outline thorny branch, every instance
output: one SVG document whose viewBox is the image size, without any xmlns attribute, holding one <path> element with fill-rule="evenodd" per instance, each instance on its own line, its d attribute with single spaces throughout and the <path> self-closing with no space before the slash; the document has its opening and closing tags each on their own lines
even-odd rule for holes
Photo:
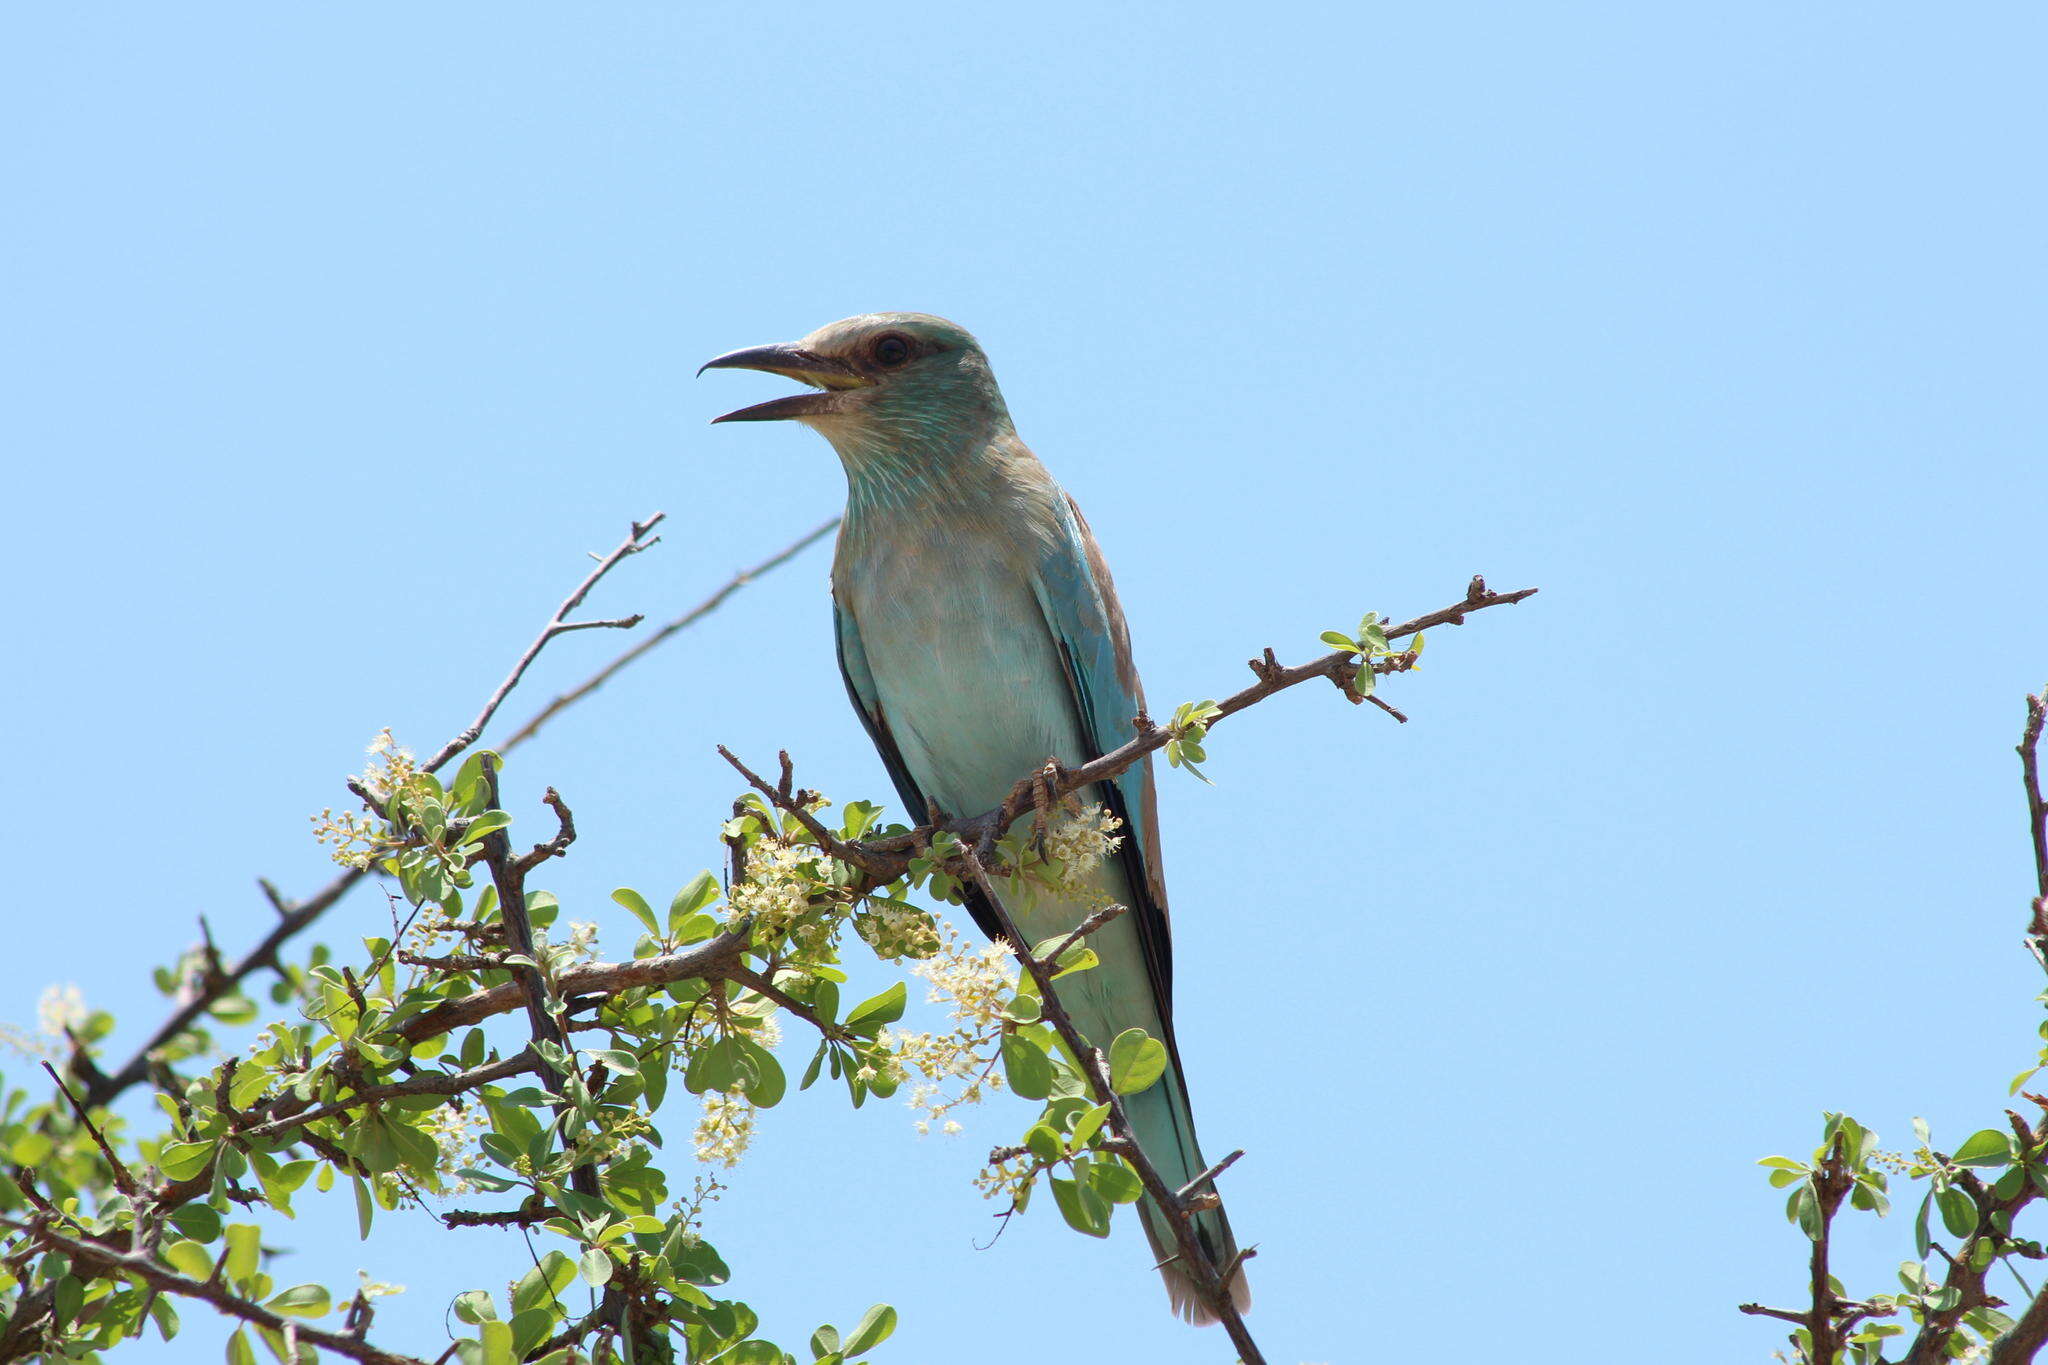
<svg viewBox="0 0 2048 1365">
<path fill-rule="evenodd" d="M 384 1351 L 353 1335 L 334 1332 L 309 1325 L 305 1320 L 286 1316 L 228 1291 L 218 1283 L 218 1276 L 203 1282 L 183 1276 L 142 1252 L 123 1252 L 103 1244 L 69 1236 L 51 1227 L 48 1214 L 40 1214 L 26 1224 L 0 1218 L 0 1225 L 24 1233 L 46 1248 L 68 1255 L 75 1264 L 99 1266 L 109 1273 L 142 1282 L 154 1290 L 206 1302 L 226 1314 L 297 1340 L 370 1365 L 427 1365 L 420 1358 Z"/>
</svg>

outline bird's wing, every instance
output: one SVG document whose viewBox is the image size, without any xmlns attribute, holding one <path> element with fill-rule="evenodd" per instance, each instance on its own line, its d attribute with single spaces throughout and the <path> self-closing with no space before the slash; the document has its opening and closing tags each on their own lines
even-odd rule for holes
<svg viewBox="0 0 2048 1365">
<path fill-rule="evenodd" d="M 1034 587 L 1049 630 L 1059 649 L 1089 760 L 1120 747 L 1135 735 L 1133 719 L 1144 711 L 1143 694 L 1132 657 L 1125 620 L 1102 555 L 1073 499 L 1062 496 L 1059 509 L 1060 542 L 1039 563 Z M 1105 804 L 1123 823 L 1123 843 L 1119 852 L 1133 899 L 1129 907 L 1162 1020 L 1171 1020 L 1171 947 L 1152 768 L 1148 758 L 1101 786 Z"/>
<path fill-rule="evenodd" d="M 927 802 L 911 775 L 888 724 L 860 636 L 857 618 L 834 598 L 834 610 L 838 660 L 847 691 L 905 806 L 905 821 L 914 826 L 926 820 Z"/>
<path fill-rule="evenodd" d="M 857 618 L 835 598 L 834 605 L 838 659 L 845 684 L 855 708 L 905 806 L 904 821 L 913 826 L 922 824 L 928 816 L 928 801 L 912 775 L 891 730 L 863 647 Z M 1003 936 L 1001 923 L 978 891 L 963 887 L 963 900 L 978 927 L 992 940 Z M 980 812 L 947 812 L 953 816 Z"/>
</svg>

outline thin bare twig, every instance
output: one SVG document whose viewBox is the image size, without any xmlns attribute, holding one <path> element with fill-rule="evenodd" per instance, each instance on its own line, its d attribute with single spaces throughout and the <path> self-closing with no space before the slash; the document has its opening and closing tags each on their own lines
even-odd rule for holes
<svg viewBox="0 0 2048 1365">
<path fill-rule="evenodd" d="M 133 1197 L 140 1192 L 141 1186 L 115 1152 L 97 1125 L 92 1121 L 88 1108 L 71 1090 L 56 1070 L 47 1062 L 42 1062 L 43 1068 L 74 1111 L 77 1117 L 108 1163 L 116 1187 L 124 1194 Z"/>
<path fill-rule="evenodd" d="M 649 534 L 666 516 L 658 511 L 645 520 L 631 523 L 627 539 L 608 553 L 564 601 L 538 637 L 529 646 L 471 724 L 444 745 L 422 768 L 433 773 L 475 742 L 531 664 L 553 638 L 569 631 L 590 627 L 628 628 L 643 619 L 639 617 L 571 624 L 566 619 L 603 577 L 626 559 L 658 543 L 660 537 Z"/>
<path fill-rule="evenodd" d="M 2048 949 L 2048 801 L 2044 801 L 2039 774 L 2038 749 L 2044 726 L 2048 721 L 2048 688 L 2043 693 L 2027 696 L 2027 714 L 2021 741 L 2017 749 L 2022 761 L 2023 779 L 2028 811 L 2028 820 L 2036 873 L 2036 894 L 2032 904 L 2030 931 L 2038 958 Z"/>
<path fill-rule="evenodd" d="M 500 744 L 499 752 L 508 753 L 538 733 L 541 728 L 561 712 L 603 686 L 622 670 L 674 635 L 690 627 L 719 608 L 732 595 L 756 579 L 785 564 L 838 527 L 840 518 L 827 520 L 775 554 L 739 572 L 692 609 L 671 620 L 621 654 L 576 687 L 552 699 Z"/>
</svg>

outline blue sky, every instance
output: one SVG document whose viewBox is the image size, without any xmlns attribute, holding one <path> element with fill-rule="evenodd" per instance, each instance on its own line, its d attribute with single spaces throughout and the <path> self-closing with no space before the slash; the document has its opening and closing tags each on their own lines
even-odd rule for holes
<svg viewBox="0 0 2048 1365">
<path fill-rule="evenodd" d="M 1388 688 L 1409 726 L 1304 688 L 1217 731 L 1209 788 L 1170 774 L 1163 795 L 1183 1043 L 1207 1148 L 1248 1148 L 1226 1191 L 1240 1237 L 1257 1244 L 1255 1330 L 1276 1363 L 1414 1356 L 1764 1360 L 1779 1337 L 1733 1305 L 1795 1298 L 1805 1250 L 1753 1159 L 1813 1145 L 1822 1109 L 1846 1108 L 1902 1144 L 1915 1113 L 1951 1137 L 1997 1121 L 2006 1079 L 2032 1059 L 2040 973 L 2018 946 L 2030 875 L 2013 754 L 2022 694 L 2048 679 L 2040 569 L 2044 275 L 2034 6 L 1233 6 L 448 5 L 15 7 L 0 21 L 0 175 L 0 440 L 8 451 L 11 776 L 0 788 L 15 949 L 0 959 L 0 1016 L 28 1022 L 45 984 L 73 980 L 138 1036 L 158 1009 L 147 976 L 209 921 L 227 944 L 265 927 L 256 875 L 304 892 L 328 874 L 307 827 L 381 725 L 426 750 L 463 724 L 594 551 L 656 507 L 670 513 L 664 544 L 608 581 L 594 607 L 662 618 L 835 510 L 843 487 L 829 449 L 801 428 L 705 426 L 780 381 L 690 372 L 706 357 L 872 308 L 942 312 L 983 338 L 1024 435 L 1083 503 L 1114 567 L 1155 708 L 1240 687 L 1260 646 L 1297 659 L 1369 607 L 1403 617 L 1449 603 L 1474 571 L 1541 597 L 1433 635 L 1423 672 Z M 900 1106 L 850 1111 L 821 1091 L 775 1110 L 708 1229 L 780 1341 L 887 1299 L 904 1314 L 889 1360 L 1228 1359 L 1227 1345 L 1168 1319 L 1134 1227 L 1092 1244 L 1033 1210 L 997 1243 L 969 1175 L 1024 1112 L 995 1105 L 960 1139 L 916 1139 Z M 548 783 L 574 803 L 584 836 L 552 885 L 622 953 L 633 936 L 611 886 L 665 894 L 708 863 L 735 784 L 711 746 L 766 760 L 787 746 L 806 782 L 845 800 L 887 791 L 834 674 L 820 549 L 622 678 L 516 758 L 509 793 L 533 821 Z M 403 1280 L 377 1321 L 388 1345 L 435 1354 L 449 1295 L 515 1276 L 527 1252 L 503 1233 L 385 1228 L 364 1248 L 342 1210 L 285 1228 L 292 1278 Z M 1882 1292 L 1910 1236 L 1903 1219 L 1844 1232 L 1852 1292 Z M 527 704 L 583 676 L 620 641 L 569 638 L 535 671 Z M 166 1360 L 214 1360 L 220 1337 L 192 1315 Z M 385 921 L 366 896 L 327 925 L 343 942 Z"/>
</svg>

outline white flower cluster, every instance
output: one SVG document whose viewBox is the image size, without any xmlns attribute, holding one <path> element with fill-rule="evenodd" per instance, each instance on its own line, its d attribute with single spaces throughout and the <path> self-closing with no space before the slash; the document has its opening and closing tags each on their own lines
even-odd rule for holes
<svg viewBox="0 0 2048 1365">
<path fill-rule="evenodd" d="M 356 780 L 381 801 L 386 799 L 417 771 L 417 762 L 412 750 L 398 744 L 389 728 L 381 730 L 365 750 L 369 760 L 364 772 Z"/>
<path fill-rule="evenodd" d="M 743 1091 L 735 1089 L 729 1092 L 707 1091 L 702 1098 L 702 1113 L 694 1134 L 695 1155 L 700 1162 L 736 1166 L 750 1143 L 753 1132 L 755 1108 Z"/>
<path fill-rule="evenodd" d="M 455 1195 L 474 1193 L 478 1187 L 466 1178 L 455 1177 L 454 1173 L 465 1166 L 482 1165 L 481 1156 L 476 1144 L 477 1136 L 489 1126 L 489 1117 L 480 1104 L 459 1108 L 452 1104 L 444 1104 L 431 1112 L 421 1127 L 433 1139 L 439 1150 L 436 1166 L 439 1173 L 448 1180 L 445 1192 Z"/>
<path fill-rule="evenodd" d="M 597 923 L 584 921 L 570 921 L 568 946 L 579 962 L 588 962 L 595 960 L 599 929 Z"/>
<path fill-rule="evenodd" d="M 1084 884 L 1088 875 L 1121 846 L 1123 822 L 1099 803 L 1084 806 L 1078 812 L 1057 814 L 1048 824 L 1043 841 L 1043 853 L 1048 865 L 1046 876 L 1058 890 L 1070 893 L 1081 893 L 1088 889 Z"/>
<path fill-rule="evenodd" d="M 1009 945 L 997 941 L 977 948 L 965 944 L 956 930 L 947 924 L 944 938 L 931 956 L 911 965 L 912 973 L 928 981 L 930 1002 L 950 1004 L 954 1027 L 943 1034 L 891 1029 L 883 1037 L 901 1067 L 925 1078 L 912 1087 L 906 1103 L 919 1114 L 916 1131 L 926 1135 L 937 1122 L 947 1134 L 960 1132 L 962 1127 L 948 1116 L 957 1105 L 979 1103 L 988 1088 L 1000 1088 L 1003 1079 L 995 1067 L 1005 1020 L 1003 1006 L 1015 990 L 1017 971 Z M 948 1082 L 965 1082 L 956 1095 L 949 1093 Z"/>
<path fill-rule="evenodd" d="M 761 837 L 747 849 L 747 878 L 730 889 L 729 901 L 734 917 L 753 916 L 761 929 L 777 934 L 808 911 L 811 879 L 802 872 L 803 865 L 816 857 L 816 852 L 772 837 Z"/>
<path fill-rule="evenodd" d="M 933 919 L 928 913 L 914 906 L 897 902 L 873 902 L 854 916 L 854 927 L 878 958 L 885 960 L 928 957 L 939 949 L 940 941 Z"/>
<path fill-rule="evenodd" d="M 60 985 L 53 984 L 45 988 L 38 1002 L 38 1021 L 42 1033 L 61 1037 L 67 1028 L 80 1028 L 87 1022 L 88 1010 L 81 990 L 74 982 Z"/>
<path fill-rule="evenodd" d="M 1012 949 L 1006 942 L 992 941 L 976 949 L 964 943 L 956 929 L 946 924 L 944 940 L 933 955 L 913 964 L 910 971 L 929 983 L 928 1001 L 951 1004 L 954 1019 L 964 1025 L 999 1028 L 1004 1021 L 1003 1006 L 1015 989 L 1018 977 Z"/>
</svg>

